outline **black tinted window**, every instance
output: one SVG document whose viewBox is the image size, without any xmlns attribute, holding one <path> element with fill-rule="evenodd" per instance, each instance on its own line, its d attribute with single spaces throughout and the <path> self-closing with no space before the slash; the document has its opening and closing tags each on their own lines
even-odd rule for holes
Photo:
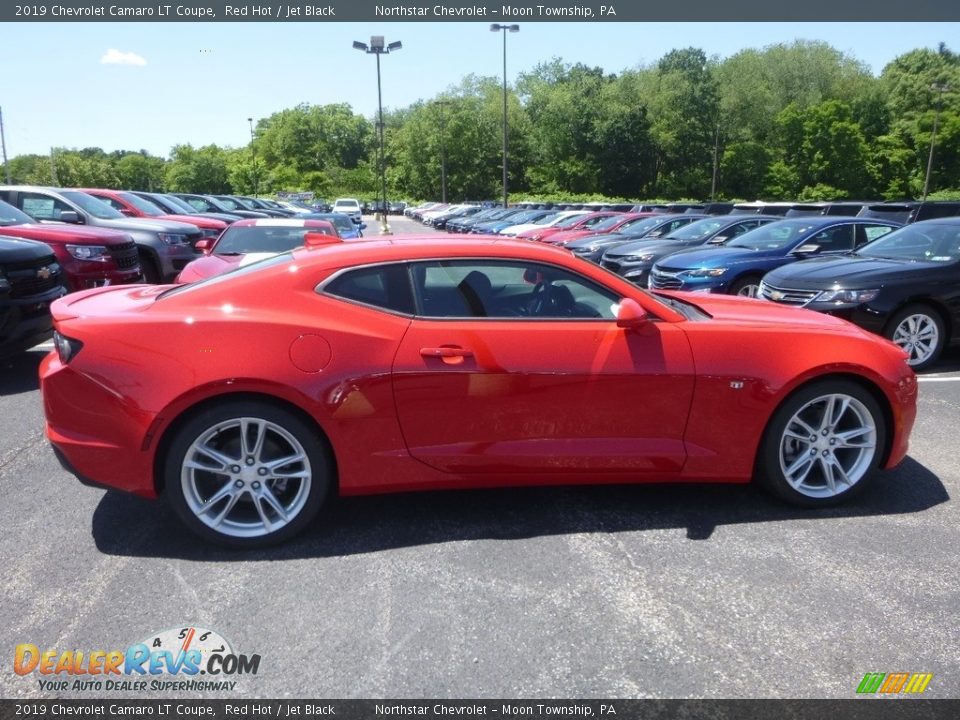
<svg viewBox="0 0 960 720">
<path fill-rule="evenodd" d="M 343 273 L 325 285 L 324 291 L 329 294 L 350 300 L 405 314 L 415 314 L 415 308 L 406 265 L 389 265 L 357 269 Z"/>
</svg>

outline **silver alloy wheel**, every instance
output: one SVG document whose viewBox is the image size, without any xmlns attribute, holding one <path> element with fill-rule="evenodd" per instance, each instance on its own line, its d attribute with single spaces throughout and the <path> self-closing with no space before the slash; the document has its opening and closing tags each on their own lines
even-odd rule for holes
<svg viewBox="0 0 960 720">
<path fill-rule="evenodd" d="M 310 494 L 312 471 L 310 461 L 304 448 L 294 436 L 280 425 L 260 418 L 240 417 L 217 423 L 200 434 L 188 448 L 181 467 L 181 480 L 183 495 L 190 510 L 200 521 L 218 533 L 237 538 L 261 537 L 277 531 L 295 519 L 305 505 Z"/>
<path fill-rule="evenodd" d="M 937 352 L 940 341 L 940 332 L 935 319 L 925 313 L 914 313 L 903 318 L 894 331 L 891 340 L 908 354 L 907 364 L 911 366 L 916 366 L 925 363 Z"/>
<path fill-rule="evenodd" d="M 759 293 L 759 282 L 751 282 L 744 285 L 738 289 L 736 294 L 739 296 L 757 298 Z"/>
<path fill-rule="evenodd" d="M 871 467 L 877 448 L 877 427 L 873 416 L 864 403 L 850 395 L 837 393 L 816 397 L 801 407 L 786 424 L 779 445 L 780 468 L 786 481 L 796 491 L 810 498 L 831 498 L 849 490 L 863 478 Z"/>
</svg>

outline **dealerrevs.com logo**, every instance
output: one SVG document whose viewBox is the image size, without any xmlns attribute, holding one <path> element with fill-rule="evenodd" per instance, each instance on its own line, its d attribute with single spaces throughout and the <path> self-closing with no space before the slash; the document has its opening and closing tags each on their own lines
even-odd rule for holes
<svg viewBox="0 0 960 720">
<path fill-rule="evenodd" d="M 861 681 L 856 690 L 857 694 L 919 694 L 925 691 L 933 677 L 933 673 L 916 673 L 899 672 L 895 673 L 867 673 Z"/>
<path fill-rule="evenodd" d="M 72 650 L 42 649 L 33 643 L 18 644 L 15 649 L 14 672 L 21 676 L 40 675 L 39 688 L 44 691 L 194 691 L 233 691 L 237 685 L 236 676 L 257 675 L 262 657 L 258 654 L 240 654 L 234 651 L 231 643 L 215 631 L 189 626 L 164 631 L 132 644 L 124 650 Z"/>
</svg>

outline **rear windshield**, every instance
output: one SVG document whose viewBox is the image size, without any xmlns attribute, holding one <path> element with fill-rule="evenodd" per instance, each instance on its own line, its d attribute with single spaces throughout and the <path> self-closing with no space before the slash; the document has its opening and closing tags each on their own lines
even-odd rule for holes
<svg viewBox="0 0 960 720">
<path fill-rule="evenodd" d="M 330 234 L 329 228 L 297 226 L 244 226 L 238 227 L 234 225 L 225 230 L 216 244 L 213 251 L 217 255 L 231 255 L 253 253 L 280 253 L 304 245 L 304 235 L 311 232 Z"/>
<path fill-rule="evenodd" d="M 161 301 L 167 298 L 186 293 L 213 284 L 228 282 L 238 277 L 254 272 L 258 272 L 266 268 L 291 262 L 293 257 L 291 252 L 286 252 L 235 269 L 227 272 L 191 283 L 175 286 L 157 296 L 156 301 Z"/>
</svg>

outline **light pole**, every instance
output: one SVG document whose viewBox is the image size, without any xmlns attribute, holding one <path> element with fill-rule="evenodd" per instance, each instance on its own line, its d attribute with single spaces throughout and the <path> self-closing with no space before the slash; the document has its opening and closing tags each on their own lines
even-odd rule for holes
<svg viewBox="0 0 960 720">
<path fill-rule="evenodd" d="M 251 116 L 248 120 L 250 131 L 250 144 L 252 156 L 254 187 L 254 196 L 258 198 L 258 175 L 254 139 L 253 119 Z"/>
<path fill-rule="evenodd" d="M 6 182 L 9 186 L 11 183 L 11 179 L 10 170 L 7 158 L 5 139 L 2 117 L 2 108 L 0 108 L 0 145 L 2 145 L 2 153 Z"/>
<path fill-rule="evenodd" d="M 518 32 L 520 28 L 518 24 L 490 24 L 490 31 L 495 32 L 502 31 L 503 35 L 503 133 L 502 166 L 503 204 L 504 208 L 508 208 L 508 131 L 507 108 L 507 69 L 506 62 L 507 58 L 506 47 L 506 36 L 507 32 Z"/>
<path fill-rule="evenodd" d="M 379 169 L 381 177 L 382 199 L 381 216 L 381 235 L 387 235 L 392 234 L 387 221 L 387 211 L 386 168 L 384 138 L 384 126 L 382 102 L 380 56 L 402 48 L 402 44 L 399 40 L 385 45 L 384 36 L 371 36 L 369 45 L 357 41 L 353 41 L 353 48 L 360 50 L 368 54 L 374 54 L 376 57 L 379 127 Z"/>
<path fill-rule="evenodd" d="M 445 135 L 445 113 L 444 109 L 450 102 L 446 100 L 438 100 L 433 103 L 440 108 L 440 139 L 441 161 L 441 183 L 442 195 L 441 202 L 446 204 L 447 200 L 446 154 Z"/>
<path fill-rule="evenodd" d="M 938 91 L 937 102 L 929 152 L 922 200 L 926 201 L 928 194 L 931 175 L 939 116 L 942 106 L 942 99 L 943 93 L 951 89 L 946 83 L 935 83 L 930 86 L 932 90 Z"/>
</svg>

